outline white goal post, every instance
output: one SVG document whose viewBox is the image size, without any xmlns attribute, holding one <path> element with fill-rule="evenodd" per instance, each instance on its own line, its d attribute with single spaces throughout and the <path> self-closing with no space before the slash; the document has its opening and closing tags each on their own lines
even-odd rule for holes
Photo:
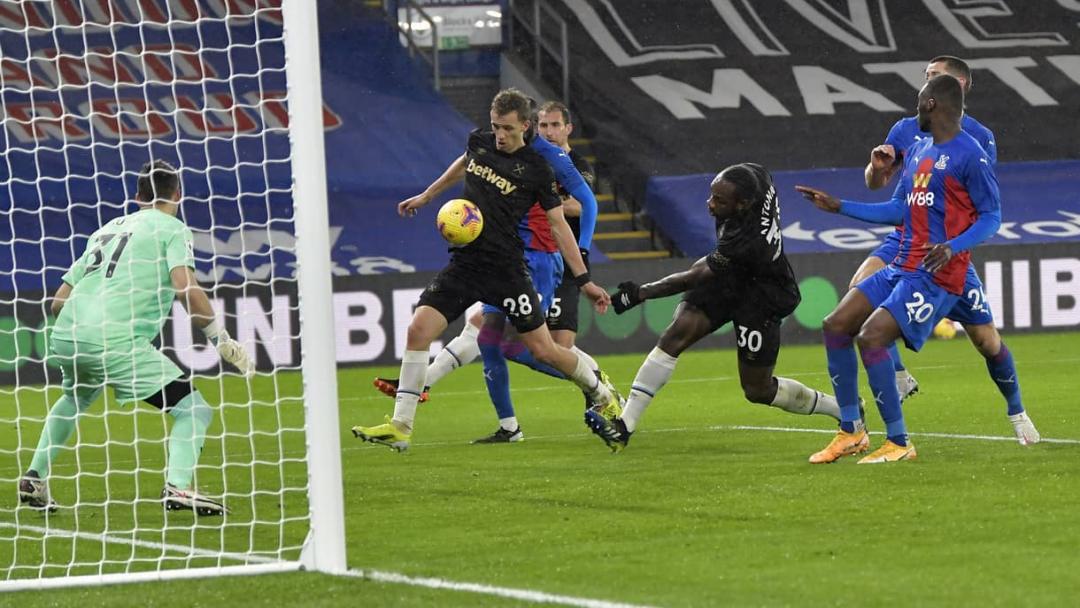
<svg viewBox="0 0 1080 608">
<path fill-rule="evenodd" d="M 0 591 L 304 570 L 341 574 L 347 571 L 324 140 L 316 0 L 27 0 L 0 3 L 0 150 L 0 337 L 0 551 Z M 219 518 L 163 509 L 161 494 L 170 453 L 172 417 L 142 402 L 126 403 L 108 389 L 78 413 L 71 439 L 48 460 L 54 513 L 20 503 L 20 485 L 34 457 L 40 461 L 50 408 L 61 398 L 61 374 L 50 348 L 50 298 L 65 271 L 85 252 L 89 235 L 111 220 L 135 212 L 135 183 L 144 161 L 165 159 L 179 169 L 183 191 L 179 216 L 193 231 L 196 272 L 224 326 L 259 363 L 250 379 L 220 361 L 177 301 L 161 336 L 162 351 L 188 372 L 213 411 L 194 473 L 194 489 L 221 499 L 231 512 Z M 126 264 L 119 245 L 111 263 Z"/>
</svg>

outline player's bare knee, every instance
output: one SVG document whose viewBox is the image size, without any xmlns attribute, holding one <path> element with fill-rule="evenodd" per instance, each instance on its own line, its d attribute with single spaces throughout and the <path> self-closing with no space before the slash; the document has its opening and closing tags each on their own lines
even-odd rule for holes
<svg viewBox="0 0 1080 608">
<path fill-rule="evenodd" d="M 673 357 L 677 357 L 689 346 L 687 338 L 677 331 L 673 331 L 670 327 L 660 338 L 657 345 L 661 350 Z"/>
<path fill-rule="evenodd" d="M 538 343 L 535 349 L 530 347 L 530 350 L 535 358 L 545 364 L 554 366 L 557 363 L 559 347 L 551 340 Z"/>
<path fill-rule="evenodd" d="M 860 350 L 878 348 L 882 348 L 888 346 L 889 342 L 884 332 L 871 326 L 863 326 L 855 337 L 856 344 Z"/>
<path fill-rule="evenodd" d="M 842 334 L 851 335 L 854 333 L 850 327 L 851 323 L 846 319 L 842 313 L 835 310 L 825 317 L 822 324 L 822 328 L 825 333 L 834 334 Z"/>
<path fill-rule="evenodd" d="M 414 319 L 408 327 L 406 336 L 407 344 L 410 350 L 422 349 L 433 341 L 435 337 L 427 325 Z"/>
<path fill-rule="evenodd" d="M 743 382 L 742 389 L 745 397 L 750 403 L 762 404 L 766 405 L 771 404 L 775 396 L 775 390 L 771 383 L 751 382 Z"/>
<path fill-rule="evenodd" d="M 984 325 L 975 325 L 965 326 L 965 330 L 968 334 L 973 345 L 984 358 L 991 358 L 997 355 L 1001 348 L 1001 339 L 1000 334 L 993 324 L 986 324 Z"/>
</svg>

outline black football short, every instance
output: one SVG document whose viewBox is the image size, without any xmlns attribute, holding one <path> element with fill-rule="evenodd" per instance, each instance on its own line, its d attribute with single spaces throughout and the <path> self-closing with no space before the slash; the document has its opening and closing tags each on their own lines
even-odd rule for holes
<svg viewBox="0 0 1080 608">
<path fill-rule="evenodd" d="M 713 332 L 729 322 L 734 324 L 734 333 L 739 360 L 751 366 L 768 367 L 775 365 L 780 347 L 780 326 L 783 319 L 771 311 L 771 307 L 763 300 L 764 294 L 752 287 L 740 290 L 734 285 L 718 281 L 712 281 L 686 292 L 682 301 L 704 312 L 711 322 Z"/>
<path fill-rule="evenodd" d="M 574 282 L 572 277 L 568 279 L 566 274 L 556 290 L 552 304 L 549 308 L 546 321 L 550 330 L 565 330 L 577 332 L 578 326 L 578 311 L 580 295 L 580 290 Z"/>
<path fill-rule="evenodd" d="M 418 303 L 435 308 L 450 322 L 456 320 L 474 303 L 478 301 L 498 307 L 506 314 L 511 323 L 520 334 L 534 330 L 543 325 L 545 320 L 539 300 L 523 258 L 516 264 L 474 264 L 454 259 L 438 274 L 421 294 Z"/>
</svg>

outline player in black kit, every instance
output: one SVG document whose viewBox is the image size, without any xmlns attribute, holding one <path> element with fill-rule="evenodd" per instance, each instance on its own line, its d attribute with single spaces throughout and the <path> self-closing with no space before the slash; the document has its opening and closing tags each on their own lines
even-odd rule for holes
<svg viewBox="0 0 1080 608">
<path fill-rule="evenodd" d="M 686 292 L 671 322 L 637 373 L 623 415 L 611 420 L 586 412 L 586 423 L 615 453 L 625 447 L 650 401 L 670 378 L 680 353 L 730 321 L 735 324 L 740 380 L 745 397 L 751 402 L 769 405 L 797 414 L 823 414 L 839 420 L 839 408 L 834 397 L 811 389 L 794 380 L 772 376 L 780 345 L 780 326 L 782 319 L 793 312 L 801 300 L 798 284 L 783 251 L 779 220 L 779 203 L 770 173 L 762 165 L 743 163 L 727 167 L 714 178 L 707 206 L 716 223 L 717 245 L 713 252 L 694 263 L 690 269 L 644 285 L 622 282 L 613 297 L 613 306 L 618 315 L 647 300 Z"/>
<path fill-rule="evenodd" d="M 547 328 L 540 303 L 525 266 L 524 246 L 516 227 L 532 205 L 538 202 L 547 214 L 555 238 L 575 281 L 601 314 L 611 304 L 608 294 L 591 281 L 560 205 L 551 168 L 537 152 L 525 144 L 523 137 L 529 126 L 530 100 L 518 91 L 510 88 L 497 94 L 491 105 L 491 131 L 475 130 L 470 134 L 466 150 L 426 192 L 399 203 L 399 215 L 412 216 L 449 185 L 465 179 L 464 197 L 478 205 L 485 221 L 483 230 L 474 242 L 452 250 L 451 260 L 422 293 L 407 332 L 407 340 L 396 393 L 394 415 L 382 425 L 352 428 L 355 437 L 404 451 L 409 445 L 416 408 L 425 380 L 430 343 L 477 300 L 502 308 L 520 336 L 521 342 L 541 361 L 563 373 L 583 390 L 606 417 L 612 419 L 619 411 L 619 397 L 605 386 L 585 361 L 573 352 L 554 343 Z"/>
</svg>

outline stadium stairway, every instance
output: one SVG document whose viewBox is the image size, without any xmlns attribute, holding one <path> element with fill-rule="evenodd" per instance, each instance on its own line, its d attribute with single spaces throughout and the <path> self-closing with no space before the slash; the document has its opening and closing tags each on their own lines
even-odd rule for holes
<svg viewBox="0 0 1080 608">
<path fill-rule="evenodd" d="M 644 213 L 624 197 L 619 197 L 615 185 L 605 177 L 602 164 L 598 160 L 591 146 L 591 140 L 586 138 L 571 138 L 570 146 L 583 155 L 597 170 L 596 198 L 599 206 L 596 230 L 594 236 L 594 246 L 602 251 L 611 260 L 657 259 L 671 257 L 672 253 Z"/>
</svg>

